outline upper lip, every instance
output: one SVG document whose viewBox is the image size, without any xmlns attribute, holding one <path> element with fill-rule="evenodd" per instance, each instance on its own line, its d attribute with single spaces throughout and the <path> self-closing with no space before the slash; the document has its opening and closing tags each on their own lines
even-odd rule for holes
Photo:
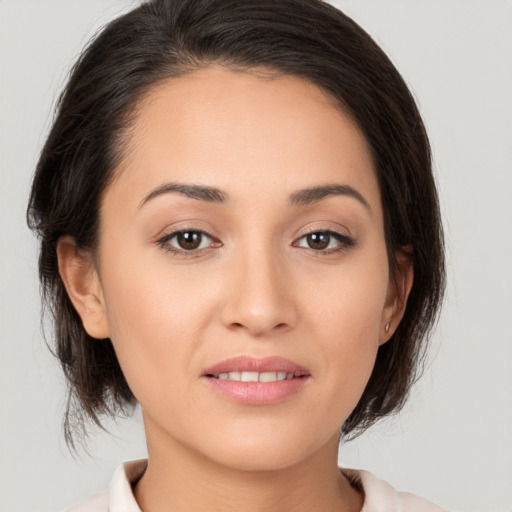
<svg viewBox="0 0 512 512">
<path fill-rule="evenodd" d="M 309 375 L 308 369 L 288 359 L 277 356 L 262 357 L 242 356 L 239 356 L 226 359 L 207 368 L 203 373 L 204 376 L 213 375 L 238 371 L 253 372 L 263 373 L 264 372 L 281 372 L 292 373 L 296 376 Z"/>
</svg>

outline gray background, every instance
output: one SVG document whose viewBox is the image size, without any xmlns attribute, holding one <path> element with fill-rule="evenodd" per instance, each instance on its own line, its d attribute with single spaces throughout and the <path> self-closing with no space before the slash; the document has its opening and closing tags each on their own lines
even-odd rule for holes
<svg viewBox="0 0 512 512">
<path fill-rule="evenodd" d="M 512 176 L 512 2 L 508 0 L 340 0 L 334 3 L 358 21 L 388 52 L 415 93 L 431 135 L 447 236 L 449 279 L 446 306 L 433 341 L 429 368 L 415 389 L 406 410 L 342 449 L 340 464 L 369 469 L 398 488 L 418 493 L 454 511 L 512 512 Z M 65 387 L 60 371 L 44 344 L 40 330 L 35 241 L 23 222 L 30 177 L 51 118 L 52 109 L 69 67 L 89 37 L 106 21 L 137 2 L 118 0 L 0 0 L 0 329 L 1 343 L 0 366 L 1 405 L 0 428 L 0 509 L 6 512 L 57 511 L 106 486 L 114 468 L 121 461 L 146 455 L 140 417 L 111 425 L 113 436 L 94 430 L 90 446 L 91 456 L 71 457 L 63 443 L 60 426 Z"/>
</svg>

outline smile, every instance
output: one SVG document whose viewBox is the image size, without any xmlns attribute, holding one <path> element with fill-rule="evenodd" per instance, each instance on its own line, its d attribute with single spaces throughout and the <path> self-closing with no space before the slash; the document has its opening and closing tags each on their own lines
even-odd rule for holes
<svg viewBox="0 0 512 512">
<path fill-rule="evenodd" d="M 216 395 L 229 401 L 247 405 L 255 405 L 259 406 L 275 404 L 301 392 L 311 379 L 311 375 L 308 369 L 282 357 L 266 357 L 262 358 L 247 356 L 240 356 L 224 360 L 205 370 L 202 375 L 203 380 Z"/>
</svg>

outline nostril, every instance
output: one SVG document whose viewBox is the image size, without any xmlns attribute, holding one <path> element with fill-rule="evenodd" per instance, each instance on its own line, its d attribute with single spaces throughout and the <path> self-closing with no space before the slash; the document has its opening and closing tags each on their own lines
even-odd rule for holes
<svg viewBox="0 0 512 512">
<path fill-rule="evenodd" d="M 293 326 L 296 320 L 296 312 L 293 302 L 290 298 L 275 301 L 271 300 L 264 301 L 261 297 L 248 295 L 244 297 L 237 296 L 229 297 L 222 308 L 221 315 L 222 324 L 229 330 L 241 332 L 247 330 L 251 335 L 259 337 L 266 333 L 275 332 L 283 333 Z"/>
</svg>

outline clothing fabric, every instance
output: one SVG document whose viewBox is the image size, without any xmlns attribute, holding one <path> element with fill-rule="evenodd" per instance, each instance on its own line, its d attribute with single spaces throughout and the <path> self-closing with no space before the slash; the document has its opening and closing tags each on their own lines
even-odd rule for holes
<svg viewBox="0 0 512 512">
<path fill-rule="evenodd" d="M 419 497 L 409 493 L 398 492 L 390 485 L 367 471 L 348 469 L 341 469 L 354 486 L 363 490 L 365 498 L 361 512 L 447 512 L 447 511 Z M 137 460 L 123 463 L 117 468 L 107 489 L 91 497 L 68 510 L 68 512 L 141 512 L 132 492 L 132 486 L 142 477 L 147 465 L 147 460 Z"/>
</svg>

